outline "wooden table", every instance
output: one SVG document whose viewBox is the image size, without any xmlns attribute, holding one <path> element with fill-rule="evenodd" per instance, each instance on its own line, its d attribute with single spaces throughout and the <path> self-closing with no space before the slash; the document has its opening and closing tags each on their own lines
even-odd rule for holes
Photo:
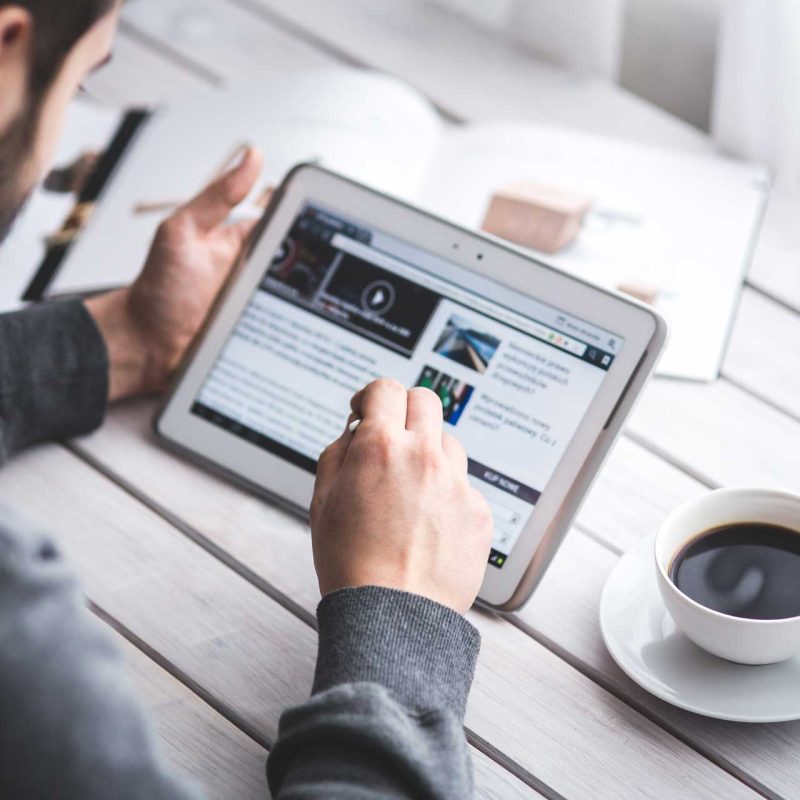
<svg viewBox="0 0 800 800">
<path fill-rule="evenodd" d="M 652 382 L 552 567 L 527 608 L 505 619 L 475 611 L 469 617 L 483 635 L 483 648 L 465 722 L 481 798 L 800 798 L 800 724 L 741 725 L 714 721 L 677 710 L 643 692 L 615 667 L 600 639 L 597 608 L 601 585 L 622 552 L 650 533 L 673 506 L 714 486 L 757 483 L 798 489 L 800 470 L 800 202 L 785 192 L 772 201 L 747 283 L 720 381 L 707 385 L 660 379 Z M 112 409 L 102 430 L 79 442 L 41 447 L 16 459 L 1 476 L 0 500 L 58 532 L 83 578 L 93 612 L 108 625 L 126 652 L 169 759 L 204 784 L 210 797 L 243 799 L 266 797 L 264 762 L 283 708 L 308 696 L 315 655 L 314 609 L 318 598 L 307 525 L 158 448 L 148 429 L 154 403 L 143 401 Z M 385 69 L 423 90 L 450 121 L 496 117 L 540 119 L 698 152 L 712 147 L 702 134 L 622 91 L 561 73 L 424 3 L 408 0 L 133 0 L 127 6 L 113 65 L 91 81 L 94 92 L 119 102 L 165 100 L 198 86 L 218 86 L 241 75 L 269 77 L 274 70 L 342 62 Z"/>
</svg>

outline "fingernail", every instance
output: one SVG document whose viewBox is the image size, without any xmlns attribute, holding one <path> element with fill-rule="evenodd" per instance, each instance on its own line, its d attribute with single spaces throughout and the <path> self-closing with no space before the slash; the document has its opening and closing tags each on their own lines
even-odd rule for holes
<svg viewBox="0 0 800 800">
<path fill-rule="evenodd" d="M 264 210 L 257 207 L 249 205 L 241 205 L 232 210 L 226 221 L 228 224 L 248 221 L 257 222 L 263 216 Z"/>
<path fill-rule="evenodd" d="M 243 143 L 232 156 L 227 166 L 226 171 L 233 172 L 239 169 L 247 159 L 252 151 L 253 147 L 248 143 Z"/>
</svg>

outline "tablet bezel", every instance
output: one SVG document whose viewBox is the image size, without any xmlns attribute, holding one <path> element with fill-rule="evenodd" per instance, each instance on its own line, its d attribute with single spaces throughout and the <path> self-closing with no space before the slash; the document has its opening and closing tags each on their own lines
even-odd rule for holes
<svg viewBox="0 0 800 800">
<path fill-rule="evenodd" d="M 191 413 L 191 406 L 211 368 L 295 218 L 306 202 L 317 203 L 463 267 L 465 288 L 486 287 L 485 279 L 523 293 L 622 337 L 625 342 L 539 500 L 533 513 L 501 570 L 489 565 L 479 597 L 484 604 L 504 611 L 517 607 L 527 598 L 555 552 L 569 524 L 664 343 L 667 326 L 653 309 L 616 293 L 604 290 L 564 273 L 499 240 L 464 229 L 314 165 L 299 165 L 288 174 L 259 225 L 259 229 L 172 389 L 157 413 L 154 430 L 166 443 L 306 515 L 313 489 L 314 476 L 280 457 L 262 449 Z M 535 284 L 535 295 L 525 288 Z"/>
</svg>

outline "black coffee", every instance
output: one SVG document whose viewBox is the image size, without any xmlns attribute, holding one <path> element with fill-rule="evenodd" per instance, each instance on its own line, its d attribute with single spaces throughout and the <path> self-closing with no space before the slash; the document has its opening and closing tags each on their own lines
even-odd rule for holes
<svg viewBox="0 0 800 800">
<path fill-rule="evenodd" d="M 700 604 L 716 611 L 743 618 L 758 619 L 776 619 L 800 616 L 800 532 L 779 526 L 759 523 L 741 523 L 722 526 L 706 531 L 685 545 L 674 557 L 669 569 L 669 577 L 682 592 Z"/>
</svg>

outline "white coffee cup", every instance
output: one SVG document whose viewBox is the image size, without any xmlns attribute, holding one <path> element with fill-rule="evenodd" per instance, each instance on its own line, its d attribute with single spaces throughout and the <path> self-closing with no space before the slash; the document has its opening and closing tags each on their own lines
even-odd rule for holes
<svg viewBox="0 0 800 800">
<path fill-rule="evenodd" d="M 800 652 L 800 616 L 767 620 L 736 617 L 713 610 L 698 603 L 679 590 L 669 577 L 670 566 L 673 558 L 687 543 L 703 532 L 722 525 L 747 522 L 757 522 L 781 526 L 800 532 L 800 496 L 771 490 L 752 488 L 731 488 L 712 491 L 684 504 L 670 514 L 657 533 L 654 549 L 658 586 L 666 607 L 678 628 L 698 646 L 724 659 L 745 664 L 767 664 L 785 660 Z"/>
</svg>

